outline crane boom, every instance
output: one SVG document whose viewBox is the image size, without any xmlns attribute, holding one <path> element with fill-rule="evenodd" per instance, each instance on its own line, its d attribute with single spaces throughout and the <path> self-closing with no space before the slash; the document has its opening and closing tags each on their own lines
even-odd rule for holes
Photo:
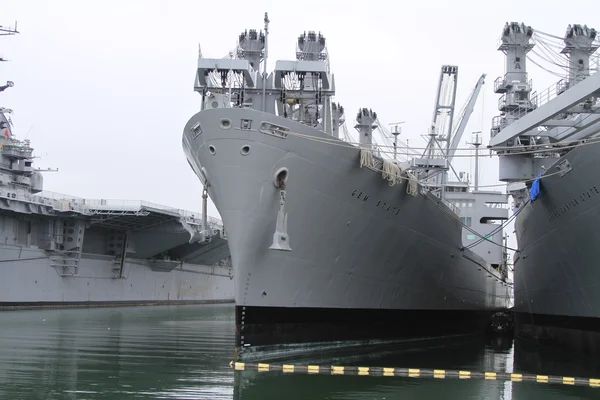
<svg viewBox="0 0 600 400">
<path fill-rule="evenodd" d="M 452 160 L 460 143 L 463 134 L 467 124 L 474 109 L 477 99 L 485 80 L 486 74 L 482 74 L 475 86 L 461 117 L 459 123 L 455 132 L 452 139 L 451 145 L 450 145 L 447 157 L 449 164 Z"/>
</svg>

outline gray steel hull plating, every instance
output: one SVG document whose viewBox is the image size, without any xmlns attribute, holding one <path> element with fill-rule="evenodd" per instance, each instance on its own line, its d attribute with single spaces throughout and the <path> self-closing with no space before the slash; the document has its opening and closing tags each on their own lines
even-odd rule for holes
<svg viewBox="0 0 600 400">
<path fill-rule="evenodd" d="M 596 143 L 572 150 L 547 170 L 547 174 L 552 174 L 559 170 L 555 167 L 563 160 L 568 160 L 572 169 L 563 176 L 556 174 L 540 180 L 541 196 L 535 201 L 526 205 L 517 218 L 515 224 L 520 253 L 515 260 L 515 305 L 517 334 L 522 337 L 587 351 L 600 351 L 600 271 L 597 264 L 600 240 L 600 179 L 597 172 L 600 167 L 600 148 Z"/>
<path fill-rule="evenodd" d="M 79 264 L 79 276 L 61 276 L 58 268 L 52 267 L 51 262 L 47 255 L 41 250 L 0 245 L 0 268 L 2 268 L 2 279 L 0 283 L 0 308 L 21 308 L 120 305 L 165 304 L 233 302 L 233 282 L 226 269 L 184 263 L 181 267 L 171 271 L 153 271 L 145 260 L 128 260 L 124 266 L 124 278 L 115 278 L 114 271 L 115 265 L 112 257 L 84 254 Z"/>
<path fill-rule="evenodd" d="M 212 109 L 199 112 L 190 119 L 184 130 L 183 147 L 191 167 L 202 180 L 204 175 L 209 183 L 208 191 L 224 222 L 234 269 L 235 300 L 238 307 L 262 307 L 395 310 L 490 311 L 507 308 L 510 287 L 500 280 L 497 272 L 463 257 L 460 224 L 448 214 L 449 210 L 430 195 L 409 196 L 406 192 L 406 182 L 392 187 L 378 173 L 359 166 L 359 150 L 341 141 L 326 144 L 289 134 L 286 139 L 260 132 L 259 127 L 263 120 L 289 128 L 291 132 L 328 139 L 332 138 L 312 128 L 287 119 L 249 109 Z M 280 198 L 274 183 L 275 175 L 280 168 L 287 168 L 289 172 L 286 188 L 289 243 L 292 251 L 271 250 Z M 241 120 L 251 120 L 251 129 L 240 129 Z M 249 154 L 243 155 L 243 146 L 249 146 Z M 228 120 L 230 124 L 223 129 L 222 120 Z M 242 325 L 250 322 L 241 318 Z M 473 259 L 480 258 L 469 252 Z"/>
</svg>

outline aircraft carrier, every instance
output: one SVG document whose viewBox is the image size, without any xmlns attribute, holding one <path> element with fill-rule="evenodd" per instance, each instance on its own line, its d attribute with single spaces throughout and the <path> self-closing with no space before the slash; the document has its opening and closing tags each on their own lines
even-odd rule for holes
<svg viewBox="0 0 600 400">
<path fill-rule="evenodd" d="M 44 191 L 42 172 L 34 167 L 33 149 L 29 140 L 19 140 L 13 131 L 12 110 L 0 106 L 0 309 L 70 306 L 153 304 L 172 304 L 233 301 L 233 278 L 228 245 L 221 221 L 206 215 L 206 195 L 204 213 L 196 213 L 141 201 L 91 200 Z M 19 33 L 15 28 L 0 27 L 3 34 L 10 35 Z M 0 87 L 2 92 L 15 86 L 11 80 Z"/>
<path fill-rule="evenodd" d="M 515 225 L 518 247 L 514 260 L 516 334 L 519 338 L 594 353 L 600 352 L 600 271 L 597 264 L 600 235 L 600 147 L 598 135 L 600 131 L 600 75 L 598 71 L 598 56 L 594 54 L 600 44 L 595 30 L 579 24 L 569 25 L 563 37 L 538 31 L 524 24 L 513 22 L 504 27 L 498 49 L 506 55 L 506 74 L 495 81 L 495 92 L 502 94 L 498 104 L 501 114 L 493 119 L 490 146 L 499 154 L 500 180 L 507 182 L 514 201 Z M 535 93 L 527 69 L 529 61 L 562 78 L 547 89 Z"/>
<path fill-rule="evenodd" d="M 290 355 L 312 344 L 311 349 L 398 340 L 480 333 L 492 312 L 509 307 L 511 288 L 504 257 L 502 225 L 496 222 L 508 219 L 508 197 L 500 192 L 471 191 L 467 181 L 451 183 L 448 165 L 468 117 L 452 125 L 458 67 L 442 66 L 428 150 L 422 155 L 406 148 L 411 157 L 403 161 L 382 156 L 386 151 L 374 143 L 374 129 L 381 126 L 375 112 L 361 107 L 355 120 L 360 144 L 339 138 L 345 130 L 343 106 L 332 102 L 336 84 L 330 69 L 325 37 L 309 30 L 297 38 L 296 60 L 278 60 L 273 71 L 267 72 L 268 18 L 265 13 L 265 31 L 249 30 L 239 35 L 237 47 L 227 58 L 215 59 L 199 57 L 195 88 L 202 96 L 201 111 L 190 118 L 183 130 L 183 149 L 191 167 L 207 189 L 226 226 L 234 271 L 236 314 L 236 359 L 251 359 L 255 354 Z M 468 114 L 484 79 L 482 75 L 466 108 Z"/>
</svg>

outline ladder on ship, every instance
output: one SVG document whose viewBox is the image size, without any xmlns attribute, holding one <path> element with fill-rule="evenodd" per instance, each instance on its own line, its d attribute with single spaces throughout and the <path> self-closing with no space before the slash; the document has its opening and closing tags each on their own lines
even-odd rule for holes
<svg viewBox="0 0 600 400">
<path fill-rule="evenodd" d="M 78 276 L 79 270 L 79 263 L 81 256 L 80 250 L 55 250 L 52 255 L 49 256 L 50 262 L 50 266 L 56 269 L 60 276 L 65 277 Z"/>
<path fill-rule="evenodd" d="M 116 255 L 113 261 L 113 279 L 122 279 L 126 278 L 124 274 L 124 268 L 127 261 L 127 253 L 129 237 L 128 231 L 123 234 L 122 243 L 116 247 L 120 247 L 120 254 Z"/>
</svg>

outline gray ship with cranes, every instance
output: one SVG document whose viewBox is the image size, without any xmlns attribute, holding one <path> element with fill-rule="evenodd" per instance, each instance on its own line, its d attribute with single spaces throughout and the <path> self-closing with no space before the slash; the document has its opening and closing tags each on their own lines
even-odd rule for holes
<svg viewBox="0 0 600 400">
<path fill-rule="evenodd" d="M 207 216 L 205 208 L 203 213 L 188 211 L 142 201 L 128 201 L 105 199 L 87 199 L 45 191 L 42 178 L 45 171 L 33 166 L 35 158 L 31 141 L 18 139 L 10 108 L 0 107 L 0 310 L 22 308 L 158 304 L 178 304 L 233 301 L 233 277 L 228 248 L 221 221 Z M 0 27 L 0 35 L 15 35 L 19 33 L 16 27 Z M 18 89 L 11 80 L 0 87 L 0 92 Z"/>
<path fill-rule="evenodd" d="M 479 333 L 494 312 L 508 308 L 513 285 L 508 277 L 501 222 L 508 220 L 508 198 L 505 193 L 472 189 L 463 174 L 452 175 L 451 162 L 486 76 L 479 78 L 460 116 L 454 121 L 458 66 L 442 65 L 428 147 L 422 154 L 405 146 L 397 137 L 398 129 L 388 133 L 373 110 L 361 107 L 356 116 L 355 126 L 359 137 L 358 143 L 348 140 L 344 107 L 333 101 L 335 86 L 324 35 L 310 30 L 297 37 L 295 59 L 276 61 L 272 70 L 267 67 L 269 20 L 265 13 L 264 31 L 248 30 L 239 35 L 236 49 L 223 58 L 205 58 L 200 51 L 194 89 L 201 94 L 200 111 L 191 117 L 183 129 L 183 147 L 186 158 L 220 213 L 226 230 L 233 267 L 236 314 L 236 360 L 249 360 L 256 356 L 286 356 L 300 351 L 395 341 Z M 388 147 L 375 142 L 377 133 L 395 143 Z"/>
<path fill-rule="evenodd" d="M 501 94 L 498 105 L 501 114 L 492 120 L 490 147 L 499 155 L 499 179 L 507 183 L 513 202 L 518 249 L 513 259 L 515 288 L 514 301 L 516 332 L 518 337 L 544 344 L 550 344 L 590 353 L 598 353 L 600 349 L 600 271 L 596 263 L 600 254 L 600 148 L 598 144 L 600 129 L 600 81 L 597 31 L 582 24 L 568 25 L 563 37 L 538 31 L 522 23 L 510 22 L 503 28 L 498 49 L 505 54 L 506 74 L 495 81 L 495 92 Z M 527 68 L 529 61 L 560 77 L 556 83 L 543 91 L 533 91 L 533 83 Z"/>
</svg>

